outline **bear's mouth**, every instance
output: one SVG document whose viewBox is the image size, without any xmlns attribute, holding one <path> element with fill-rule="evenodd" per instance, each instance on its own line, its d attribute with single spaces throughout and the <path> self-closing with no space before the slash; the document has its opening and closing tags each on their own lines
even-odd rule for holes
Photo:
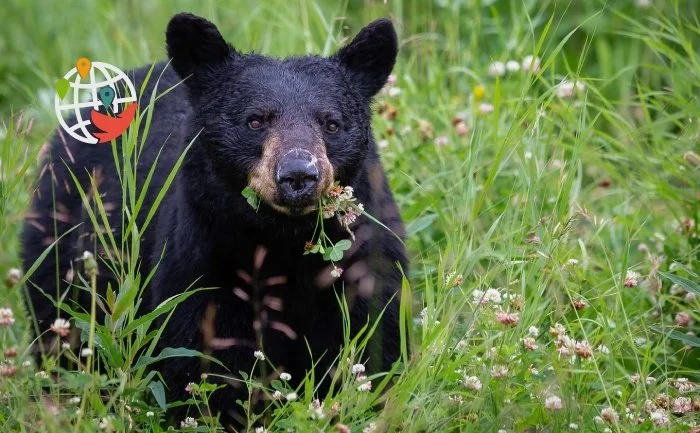
<svg viewBox="0 0 700 433">
<path fill-rule="evenodd" d="M 308 205 L 297 205 L 293 206 L 276 204 L 277 203 L 268 203 L 272 209 L 287 216 L 298 217 L 304 216 L 318 210 L 318 206 L 316 204 Z"/>
</svg>

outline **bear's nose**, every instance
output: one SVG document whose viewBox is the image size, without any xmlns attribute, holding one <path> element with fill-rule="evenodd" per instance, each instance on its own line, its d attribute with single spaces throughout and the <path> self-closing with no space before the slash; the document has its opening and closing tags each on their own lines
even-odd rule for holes
<svg viewBox="0 0 700 433">
<path fill-rule="evenodd" d="M 285 158 L 280 164 L 277 173 L 277 182 L 282 196 L 286 201 L 295 202 L 305 201 L 311 198 L 312 193 L 315 189 L 319 178 L 319 173 L 318 169 L 314 163 L 308 159 L 295 157 L 296 158 Z"/>
</svg>

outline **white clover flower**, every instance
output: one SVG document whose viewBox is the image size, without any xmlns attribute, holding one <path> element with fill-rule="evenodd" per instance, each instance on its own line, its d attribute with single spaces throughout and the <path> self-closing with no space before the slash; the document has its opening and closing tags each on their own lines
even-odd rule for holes
<svg viewBox="0 0 700 433">
<path fill-rule="evenodd" d="M 280 379 L 283 381 L 287 381 L 291 380 L 291 374 L 287 373 L 288 372 L 284 372 L 280 374 Z"/>
<path fill-rule="evenodd" d="M 70 324 L 68 320 L 61 318 L 56 318 L 53 323 L 49 328 L 58 335 L 62 337 L 66 337 L 70 332 Z"/>
<path fill-rule="evenodd" d="M 495 378 L 505 378 L 508 374 L 509 371 L 507 366 L 503 365 L 494 365 L 491 370 L 491 376 Z"/>
<path fill-rule="evenodd" d="M 643 337 L 637 337 L 632 341 L 638 346 L 644 346 L 647 344 L 647 340 Z"/>
<path fill-rule="evenodd" d="M 675 380 L 675 385 L 679 392 L 683 394 L 691 392 L 695 389 L 695 385 L 692 381 L 691 383 L 687 378 L 679 378 Z"/>
<path fill-rule="evenodd" d="M 609 424 L 614 424 L 618 422 L 619 418 L 619 417 L 617 413 L 614 409 L 610 407 L 607 407 L 601 410 L 600 418 Z"/>
<path fill-rule="evenodd" d="M 3 363 L 1 364 L 0 365 L 0 376 L 5 377 L 13 377 L 17 372 L 17 368 L 15 365 L 8 363 Z"/>
<path fill-rule="evenodd" d="M 273 399 L 278 400 L 279 400 L 283 397 L 282 393 L 278 390 L 277 390 L 273 392 L 272 397 Z"/>
<path fill-rule="evenodd" d="M 147 412 L 146 413 L 146 417 L 151 418 L 155 416 L 154 412 L 153 411 L 149 411 Z"/>
<path fill-rule="evenodd" d="M 460 121 L 454 125 L 456 134 L 461 137 L 467 135 L 471 130 L 471 128 L 464 121 Z"/>
<path fill-rule="evenodd" d="M 332 218 L 335 214 L 337 210 L 335 206 L 331 204 L 328 204 L 323 207 L 322 212 L 323 218 L 326 219 Z"/>
<path fill-rule="evenodd" d="M 576 341 L 568 336 L 566 335 L 562 335 L 558 337 L 556 342 L 557 348 L 557 352 L 562 356 L 570 357 L 576 355 Z"/>
<path fill-rule="evenodd" d="M 180 426 L 182 428 L 196 428 L 198 425 L 197 421 L 192 417 L 188 417 L 184 419 L 186 420 L 181 421 Z"/>
<path fill-rule="evenodd" d="M 115 427 L 113 422 L 115 418 L 111 415 L 107 416 L 102 418 L 98 425 L 98 427 L 102 430 L 109 432 L 111 432 L 115 431 Z"/>
<path fill-rule="evenodd" d="M 458 341 L 455 347 L 455 350 L 462 352 L 469 346 L 469 342 L 468 339 L 464 338 Z"/>
<path fill-rule="evenodd" d="M 420 312 L 419 314 L 418 323 L 423 324 L 423 325 L 427 323 L 428 309 L 427 307 L 424 307 Z"/>
<path fill-rule="evenodd" d="M 586 88 L 585 84 L 579 80 L 573 81 L 567 80 L 563 80 L 558 87 L 557 92 L 560 97 L 565 99 L 570 97 L 574 95 L 574 93 L 583 93 Z"/>
<path fill-rule="evenodd" d="M 49 374 L 45 371 L 42 370 L 35 373 L 35 377 L 41 379 L 49 379 Z"/>
<path fill-rule="evenodd" d="M 14 315 L 12 309 L 8 308 L 0 308 L 0 326 L 11 326 L 15 321 Z"/>
<path fill-rule="evenodd" d="M 449 137 L 446 135 L 441 135 L 435 138 L 435 145 L 439 147 L 441 147 L 445 146 L 449 144 Z"/>
<path fill-rule="evenodd" d="M 352 186 L 345 186 L 343 189 L 342 193 L 338 197 L 340 201 L 346 201 L 352 199 L 354 192 L 354 190 Z"/>
<path fill-rule="evenodd" d="M 502 300 L 501 292 L 498 289 L 490 288 L 488 289 L 487 289 L 484 295 L 484 299 L 487 303 L 500 304 L 501 304 Z"/>
<path fill-rule="evenodd" d="M 491 76 L 501 76 L 505 75 L 506 71 L 506 66 L 503 62 L 497 61 L 492 63 L 488 66 L 488 74 Z"/>
<path fill-rule="evenodd" d="M 563 335 L 566 335 L 566 328 L 560 323 L 556 323 L 554 326 L 550 327 L 549 331 L 552 336 L 556 338 L 557 338 Z"/>
<path fill-rule="evenodd" d="M 478 111 L 483 114 L 489 114 L 493 112 L 494 108 L 493 104 L 483 102 L 485 103 L 480 103 L 478 106 Z"/>
<path fill-rule="evenodd" d="M 514 60 L 510 60 L 508 61 L 507 61 L 505 66 L 508 72 L 516 72 L 520 70 L 520 63 Z"/>
<path fill-rule="evenodd" d="M 297 399 L 298 397 L 297 393 L 293 392 L 289 393 L 285 396 L 285 397 L 287 401 L 293 401 Z"/>
<path fill-rule="evenodd" d="M 260 361 L 264 361 L 265 359 L 265 357 L 262 351 L 258 350 L 254 351 L 253 355 L 256 359 Z"/>
<path fill-rule="evenodd" d="M 551 410 L 559 410 L 563 408 L 563 406 L 561 398 L 557 396 L 553 395 L 552 396 L 548 396 L 545 400 L 545 408 Z"/>
<path fill-rule="evenodd" d="M 689 397 L 678 397 L 672 400 L 671 407 L 671 411 L 676 414 L 683 414 L 691 412 L 693 410 L 692 401 Z"/>
<path fill-rule="evenodd" d="M 649 414 L 649 418 L 652 423 L 657 426 L 665 426 L 669 424 L 669 417 L 667 413 L 664 409 L 659 408 Z"/>
<path fill-rule="evenodd" d="M 339 267 L 334 267 L 331 271 L 330 273 L 331 277 L 335 278 L 339 278 L 342 274 L 343 273 L 343 269 Z"/>
<path fill-rule="evenodd" d="M 81 351 L 81 357 L 85 357 L 85 358 L 89 357 L 93 355 L 93 350 L 89 348 L 83 348 Z"/>
<path fill-rule="evenodd" d="M 81 398 L 77 396 L 71 397 L 68 401 L 69 404 L 77 405 L 78 404 L 81 402 Z"/>
<path fill-rule="evenodd" d="M 469 376 L 467 377 L 466 377 L 462 380 L 462 384 L 467 388 L 471 390 L 478 391 L 482 390 L 482 383 L 477 376 Z"/>
<path fill-rule="evenodd" d="M 539 72 L 540 68 L 540 63 L 541 61 L 539 57 L 528 55 L 523 59 L 522 64 L 522 70 L 526 72 L 530 72 L 535 73 Z"/>
<path fill-rule="evenodd" d="M 563 99 L 567 99 L 573 96 L 574 92 L 574 86 L 573 82 L 567 81 L 568 82 L 563 82 L 558 85 L 557 90 L 557 96 L 558 96 Z"/>
<path fill-rule="evenodd" d="M 361 392 L 367 392 L 371 391 L 372 387 L 371 381 L 368 381 L 361 384 L 357 387 L 357 390 Z"/>
<path fill-rule="evenodd" d="M 639 282 L 640 276 L 639 274 L 633 271 L 629 270 L 627 270 L 625 279 L 623 285 L 626 287 L 635 287 L 637 286 Z"/>
<path fill-rule="evenodd" d="M 530 326 L 528 329 L 528 334 L 533 337 L 535 337 L 535 338 L 539 336 L 539 329 L 535 326 Z"/>
<path fill-rule="evenodd" d="M 18 284 L 22 276 L 22 272 L 20 269 L 16 268 L 12 268 L 10 269 L 9 269 L 6 275 L 6 281 L 7 285 L 11 288 Z"/>
<path fill-rule="evenodd" d="M 365 372 L 366 369 L 365 368 L 364 364 L 358 363 L 356 364 L 354 364 L 351 369 L 352 373 L 352 374 L 357 375 Z"/>
<path fill-rule="evenodd" d="M 268 433 L 268 430 L 266 428 L 261 426 L 262 427 L 256 427 L 255 429 L 255 433 Z"/>
<path fill-rule="evenodd" d="M 575 348 L 576 354 L 582 358 L 587 359 L 591 357 L 592 357 L 592 349 L 590 345 L 587 341 L 583 340 L 581 341 L 577 341 L 575 344 Z"/>
<path fill-rule="evenodd" d="M 689 327 L 692 322 L 692 319 L 689 313 L 682 311 L 684 312 L 678 312 L 675 317 L 675 323 L 678 327 L 682 327 L 685 328 Z"/>
<path fill-rule="evenodd" d="M 318 399 L 314 399 L 309 405 L 309 410 L 311 418 L 314 419 L 320 420 L 325 418 L 324 407 L 324 403 L 319 401 Z"/>
<path fill-rule="evenodd" d="M 527 350 L 532 351 L 539 349 L 535 339 L 535 338 L 531 337 L 527 337 L 522 340 L 523 345 Z"/>
<path fill-rule="evenodd" d="M 610 354 L 610 349 L 606 346 L 602 344 L 598 346 L 597 350 L 601 353 L 606 355 Z"/>
<path fill-rule="evenodd" d="M 496 312 L 496 319 L 500 324 L 512 327 L 516 326 L 519 319 L 519 313 L 507 313 L 503 311 Z"/>
<path fill-rule="evenodd" d="M 357 388 L 358 391 L 363 392 L 367 392 L 371 390 L 372 386 L 371 381 L 367 379 L 367 377 L 361 374 L 359 374 L 356 378 L 356 382 L 361 382 L 359 386 Z"/>
</svg>

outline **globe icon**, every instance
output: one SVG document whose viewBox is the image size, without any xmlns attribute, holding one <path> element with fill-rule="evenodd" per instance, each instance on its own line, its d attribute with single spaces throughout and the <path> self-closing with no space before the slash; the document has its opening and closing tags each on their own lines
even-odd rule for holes
<svg viewBox="0 0 700 433">
<path fill-rule="evenodd" d="M 88 144 L 96 144 L 99 140 L 89 131 L 95 129 L 89 115 L 84 117 L 85 112 L 81 113 L 81 109 L 86 108 L 111 115 L 117 115 L 122 112 L 126 106 L 137 101 L 135 88 L 128 76 L 120 69 L 110 64 L 96 61 L 88 64 L 89 70 L 80 71 L 75 67 L 66 73 L 63 78 L 68 82 L 69 86 L 64 95 L 56 94 L 55 101 L 55 111 L 62 129 L 75 139 Z M 100 90 L 107 88 L 112 88 L 113 98 L 106 109 L 104 100 L 100 98 Z"/>
</svg>

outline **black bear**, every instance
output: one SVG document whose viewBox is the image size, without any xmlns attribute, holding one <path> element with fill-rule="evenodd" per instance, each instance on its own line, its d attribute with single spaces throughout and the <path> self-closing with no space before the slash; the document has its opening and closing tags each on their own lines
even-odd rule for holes
<svg viewBox="0 0 700 433">
<path fill-rule="evenodd" d="M 149 132 L 138 161 L 137 184 L 142 185 L 159 152 L 155 173 L 148 188 L 146 203 L 152 203 L 176 161 L 192 142 L 172 185 L 158 210 L 155 222 L 141 236 L 142 275 L 158 267 L 146 291 L 148 309 L 191 287 L 205 287 L 175 309 L 160 340 L 161 347 L 187 347 L 211 354 L 225 365 L 229 371 L 204 366 L 199 358 L 176 358 L 159 365 L 172 399 L 183 398 L 186 386 L 208 370 L 231 376 L 251 369 L 258 349 L 279 369 L 300 381 L 315 363 L 316 380 L 328 375 L 343 342 L 345 328 L 339 298 L 348 302 L 351 335 L 381 315 L 381 321 L 365 355 L 374 369 L 387 371 L 400 356 L 398 292 L 407 263 L 403 242 L 404 228 L 381 165 L 371 127 L 371 101 L 388 79 L 397 55 L 397 36 L 390 21 L 381 19 L 368 24 L 349 44 L 330 57 L 304 56 L 279 59 L 234 50 L 208 20 L 189 14 L 178 14 L 171 19 L 166 34 L 169 62 L 157 63 L 140 101 L 148 102 L 153 92 L 159 93 Z M 58 315 L 54 306 L 40 290 L 59 298 L 69 291 L 73 266 L 85 250 L 93 250 L 104 258 L 69 170 L 85 190 L 98 195 L 109 210 L 112 233 L 118 237 L 123 224 L 122 191 L 110 144 L 89 145 L 67 138 L 59 130 L 53 139 L 23 235 L 23 261 L 27 270 L 51 242 L 80 223 L 84 224 L 62 237 L 30 279 L 30 302 L 41 330 L 47 329 Z M 319 200 L 336 186 L 351 187 L 358 202 L 386 228 L 361 215 L 351 227 L 355 237 L 351 247 L 335 266 L 316 254 L 303 254 L 317 227 Z M 214 393 L 211 407 L 225 417 L 235 415 L 235 401 L 244 389 L 232 380 L 227 387 Z M 335 218 L 324 220 L 324 231 L 333 242 L 351 238 L 346 226 Z M 138 90 L 149 68 L 129 72 Z M 241 192 L 252 189 L 261 201 L 255 209 Z M 79 292 L 77 302 L 89 306 L 89 293 Z M 100 179 L 97 191 L 90 191 L 90 176 Z"/>
</svg>

